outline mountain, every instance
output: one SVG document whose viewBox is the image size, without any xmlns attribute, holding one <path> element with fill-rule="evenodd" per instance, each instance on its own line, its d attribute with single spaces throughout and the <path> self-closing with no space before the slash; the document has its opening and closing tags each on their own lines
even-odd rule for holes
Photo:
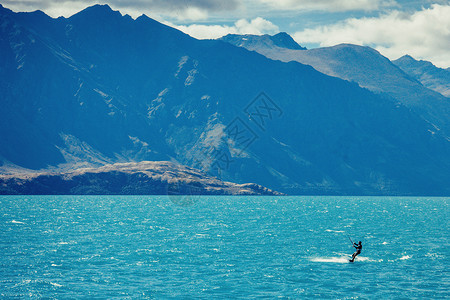
<svg viewBox="0 0 450 300">
<path fill-rule="evenodd" d="M 69 173 L 80 168 L 100 168 L 105 165 L 146 161 L 170 161 L 198 169 L 226 181 L 241 183 L 253 182 L 287 194 L 375 195 L 448 195 L 450 191 L 450 142 L 445 135 L 403 103 L 360 87 L 356 83 L 323 74 L 302 63 L 275 61 L 257 53 L 218 40 L 197 40 L 175 29 L 157 22 L 143 15 L 135 20 L 104 5 L 94 5 L 68 18 L 53 19 L 41 12 L 17 13 L 0 7 L 0 141 L 0 169 L 5 174 L 14 170 L 25 172 Z"/>
<path fill-rule="evenodd" d="M 435 66 L 430 62 L 422 60 L 418 61 L 408 55 L 406 55 L 392 62 L 403 70 L 407 74 L 421 83 L 426 87 L 435 91 L 447 97 L 450 97 L 450 68 L 446 69 L 439 68 Z"/>
<path fill-rule="evenodd" d="M 297 50 L 289 48 L 267 46 L 264 41 L 268 38 L 264 36 L 251 36 L 252 43 L 239 42 L 251 39 L 248 35 L 237 36 L 233 35 L 226 35 L 222 40 L 257 52 L 269 58 L 286 62 L 295 61 L 312 66 L 317 70 L 325 74 L 358 83 L 362 87 L 366 88 L 376 93 L 384 93 L 393 98 L 393 102 L 400 102 L 414 111 L 436 127 L 436 130 L 442 130 L 446 136 L 450 138 L 450 100 L 442 95 L 425 87 L 413 76 L 409 76 L 388 59 L 372 48 L 348 44 L 341 44 L 336 46 L 319 48 L 307 50 Z"/>
<path fill-rule="evenodd" d="M 12 194 L 75 195 L 79 194 L 88 195 L 124 195 L 133 194 L 156 195 L 171 195 L 173 201 L 179 204 L 189 204 L 182 201 L 190 201 L 190 199 L 178 198 L 179 195 L 282 195 L 256 184 L 237 184 L 221 181 L 197 170 L 169 162 L 144 162 L 135 163 L 120 163 L 94 168 L 84 168 L 64 173 L 41 173 L 25 174 L 10 176 L 0 175 L 0 194 Z"/>
<path fill-rule="evenodd" d="M 281 32 L 272 36 L 267 34 L 261 36 L 248 34 L 244 35 L 233 34 L 229 34 L 221 39 L 237 46 L 242 47 L 253 50 L 258 48 L 275 49 L 281 48 L 285 49 L 298 50 L 307 50 L 298 44 L 291 36 L 284 32 Z"/>
</svg>

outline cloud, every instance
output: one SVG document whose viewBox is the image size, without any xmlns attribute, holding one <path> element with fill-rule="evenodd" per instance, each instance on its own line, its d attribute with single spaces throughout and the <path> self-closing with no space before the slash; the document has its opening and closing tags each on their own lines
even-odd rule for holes
<svg viewBox="0 0 450 300">
<path fill-rule="evenodd" d="M 147 6 L 151 7 L 164 9 L 169 10 L 178 9 L 181 7 L 192 7 L 209 11 L 228 11 L 233 10 L 237 8 L 239 2 L 236 0 L 229 0 L 225 1 L 221 0 L 140 0 L 142 1 L 136 0 L 132 1 L 116 0 L 116 2 L 123 2 L 127 7 L 131 2 L 140 3 L 143 7 Z"/>
<path fill-rule="evenodd" d="M 54 17 L 62 15 L 68 16 L 67 11 L 71 14 L 75 13 L 89 5 L 89 1 L 72 1 L 48 0 L 41 0 L 43 1 L 35 0 L 3 0 L 1 4 L 5 7 L 17 12 L 29 11 L 42 10 L 46 13 Z M 52 11 L 60 11 L 64 14 L 55 15 Z"/>
<path fill-rule="evenodd" d="M 208 18 L 209 13 L 234 11 L 240 6 L 240 0 L 229 0 L 225 1 L 221 0 L 110 0 L 110 4 L 122 10 L 126 10 L 128 8 L 138 9 L 142 12 L 143 11 L 148 13 L 153 12 L 175 18 L 179 20 L 200 20 Z"/>
<path fill-rule="evenodd" d="M 410 14 L 396 11 L 376 17 L 359 19 L 353 18 L 331 25 L 318 27 L 297 32 L 293 36 L 296 41 L 303 44 L 308 43 L 317 44 L 321 46 L 330 46 L 342 43 L 349 43 L 372 46 L 383 54 L 392 59 L 408 54 L 418 59 L 428 60 L 439 66 L 446 68 L 450 66 L 450 5 L 443 5 L 433 4 L 430 8 L 421 10 Z"/>
<path fill-rule="evenodd" d="M 87 7 L 98 3 L 103 4 L 109 4 L 113 9 L 118 9 L 123 13 L 127 13 L 136 17 L 144 13 L 151 15 L 163 15 L 182 20 L 195 20 L 206 19 L 209 13 L 220 12 L 228 12 L 238 9 L 242 0 L 228 0 L 224 1 L 220 0 L 110 0 L 106 1 L 90 0 L 4 0 L 1 4 L 15 11 L 31 11 L 39 9 L 54 17 L 63 16 L 67 17 Z"/>
<path fill-rule="evenodd" d="M 391 7 L 397 5 L 394 0 L 258 0 L 262 3 L 265 4 L 274 9 L 281 10 L 317 10 L 334 12 L 353 11 L 370 11 L 377 10 L 384 7 Z"/>
<path fill-rule="evenodd" d="M 136 17 L 144 13 L 153 17 L 158 16 L 162 19 L 167 18 L 183 21 L 190 20 L 206 20 L 212 15 L 218 14 L 221 15 L 232 12 L 242 15 L 241 13 L 246 13 L 248 17 L 260 15 L 260 13 L 264 13 L 278 11 L 288 11 L 295 12 L 313 10 L 318 10 L 331 12 L 354 11 L 373 11 L 387 6 L 391 7 L 396 4 L 395 0 L 104 0 L 100 1 L 96 0 L 3 0 L 1 4 L 15 11 L 31 11 L 39 9 L 54 17 L 64 16 L 68 17 L 89 6 L 96 4 L 108 4 L 113 8 L 130 15 Z"/>
<path fill-rule="evenodd" d="M 241 19 L 235 22 L 233 26 L 219 25 L 203 25 L 195 24 L 187 26 L 183 25 L 179 26 L 171 24 L 167 24 L 178 29 L 196 38 L 201 39 L 213 39 L 221 37 L 227 34 L 252 34 L 259 35 L 269 33 L 267 34 L 278 33 L 280 28 L 269 21 L 260 17 L 258 17 L 249 21 L 245 19 Z"/>
</svg>

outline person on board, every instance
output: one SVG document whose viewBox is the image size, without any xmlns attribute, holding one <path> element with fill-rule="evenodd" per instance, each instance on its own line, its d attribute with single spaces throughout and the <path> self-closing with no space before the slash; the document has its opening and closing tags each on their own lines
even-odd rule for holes
<svg viewBox="0 0 450 300">
<path fill-rule="evenodd" d="M 356 256 L 360 254 L 362 249 L 362 244 L 360 240 L 358 244 L 357 243 L 353 243 L 353 247 L 357 248 L 356 249 L 355 253 L 353 253 L 352 257 L 353 258 L 349 261 L 352 262 L 355 260 Z"/>
</svg>

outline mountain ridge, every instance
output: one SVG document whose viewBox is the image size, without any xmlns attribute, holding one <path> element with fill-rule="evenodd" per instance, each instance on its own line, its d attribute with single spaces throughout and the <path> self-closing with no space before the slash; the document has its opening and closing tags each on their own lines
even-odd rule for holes
<svg viewBox="0 0 450 300">
<path fill-rule="evenodd" d="M 253 47 L 258 45 L 262 43 L 266 46 L 283 48 L 287 49 L 296 50 L 307 50 L 307 49 L 299 45 L 290 35 L 285 32 L 281 32 L 275 35 L 271 35 L 265 34 L 266 35 L 257 36 L 249 34 L 242 35 L 236 34 L 229 34 L 218 39 L 229 43 L 237 45 L 238 43 L 240 47 Z"/>
<path fill-rule="evenodd" d="M 446 97 L 450 98 L 450 68 L 446 69 L 436 67 L 435 65 L 428 61 L 420 60 L 421 61 L 416 60 L 409 55 L 406 55 L 392 62 L 394 63 L 406 73 L 417 80 L 422 84 L 428 88 L 440 93 Z"/>
<path fill-rule="evenodd" d="M 177 161 L 183 165 L 197 168 L 229 182 L 252 182 L 289 194 L 376 195 L 440 195 L 448 193 L 449 145 L 443 134 L 401 104 L 361 88 L 357 84 L 322 74 L 310 66 L 294 62 L 283 63 L 222 41 L 194 39 L 179 31 L 145 17 L 133 20 L 123 15 L 117 22 L 115 15 L 100 22 L 93 16 L 79 15 L 75 18 L 50 19 L 48 24 L 36 23 L 30 15 L 0 14 L 0 49 L 6 56 L 0 64 L 0 75 L 9 80 L 0 82 L 1 105 L 0 118 L 0 156 L 5 166 L 14 165 L 34 170 L 66 168 L 73 166 L 100 167 L 105 164 L 126 163 L 133 161 Z M 246 137 L 236 136 L 237 129 L 245 129 Z"/>
<path fill-rule="evenodd" d="M 265 43 L 254 42 L 266 40 L 264 36 L 253 36 L 253 44 L 241 44 L 237 42 L 241 37 L 237 36 L 227 41 L 237 46 L 241 46 L 264 55 L 269 58 L 286 62 L 295 61 L 312 66 L 317 70 L 325 74 L 346 80 L 356 82 L 361 86 L 377 93 L 384 93 L 412 109 L 427 121 L 444 131 L 446 136 L 450 138 L 450 126 L 448 119 L 450 112 L 450 101 L 441 94 L 427 88 L 416 78 L 409 76 L 395 64 L 371 47 L 348 44 L 341 44 L 334 46 L 304 50 L 297 50 L 267 47 Z"/>
</svg>

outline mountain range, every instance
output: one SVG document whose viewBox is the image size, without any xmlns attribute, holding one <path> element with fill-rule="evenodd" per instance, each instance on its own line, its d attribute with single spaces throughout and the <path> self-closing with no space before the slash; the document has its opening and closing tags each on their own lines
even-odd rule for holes
<svg viewBox="0 0 450 300">
<path fill-rule="evenodd" d="M 220 38 L 222 40 L 261 54 L 269 58 L 285 62 L 296 61 L 313 67 L 322 73 L 349 81 L 353 81 L 375 93 L 382 93 L 391 98 L 393 102 L 399 102 L 411 109 L 429 123 L 434 125 L 436 129 L 443 131 L 446 136 L 450 136 L 450 124 L 448 120 L 450 115 L 450 99 L 446 97 L 446 92 L 450 87 L 450 76 L 448 70 L 440 69 L 428 62 L 418 62 L 411 58 L 404 57 L 392 62 L 377 51 L 369 47 L 349 44 L 342 44 L 330 47 L 317 48 L 308 50 L 300 46 L 296 47 L 290 46 L 285 48 L 284 44 L 295 42 L 288 34 L 280 34 L 273 36 L 282 37 L 287 41 L 283 44 L 282 42 L 269 44 L 267 40 L 273 38 L 269 36 L 239 35 L 230 35 Z"/>
<path fill-rule="evenodd" d="M 150 161 L 170 161 L 201 170 L 226 181 L 239 183 L 253 182 L 287 194 L 375 195 L 448 195 L 450 191 L 450 141 L 448 137 L 448 98 L 428 89 L 402 71 L 398 89 L 410 93 L 403 84 L 411 86 L 421 94 L 408 101 L 406 94 L 396 95 L 393 90 L 387 92 L 385 83 L 372 87 L 354 80 L 350 81 L 293 59 L 286 61 L 275 60 L 223 40 L 198 40 L 143 15 L 135 19 L 112 10 L 108 5 L 94 5 L 68 18 L 53 19 L 40 11 L 19 14 L 0 6 L 0 170 L 3 174 L 40 172 L 65 173 L 80 169 L 123 163 Z M 266 38 L 267 46 L 299 52 L 305 50 L 284 34 Z M 371 62 L 381 68 L 390 62 L 383 60 Z M 422 92 L 428 99 L 423 103 Z"/>
</svg>

